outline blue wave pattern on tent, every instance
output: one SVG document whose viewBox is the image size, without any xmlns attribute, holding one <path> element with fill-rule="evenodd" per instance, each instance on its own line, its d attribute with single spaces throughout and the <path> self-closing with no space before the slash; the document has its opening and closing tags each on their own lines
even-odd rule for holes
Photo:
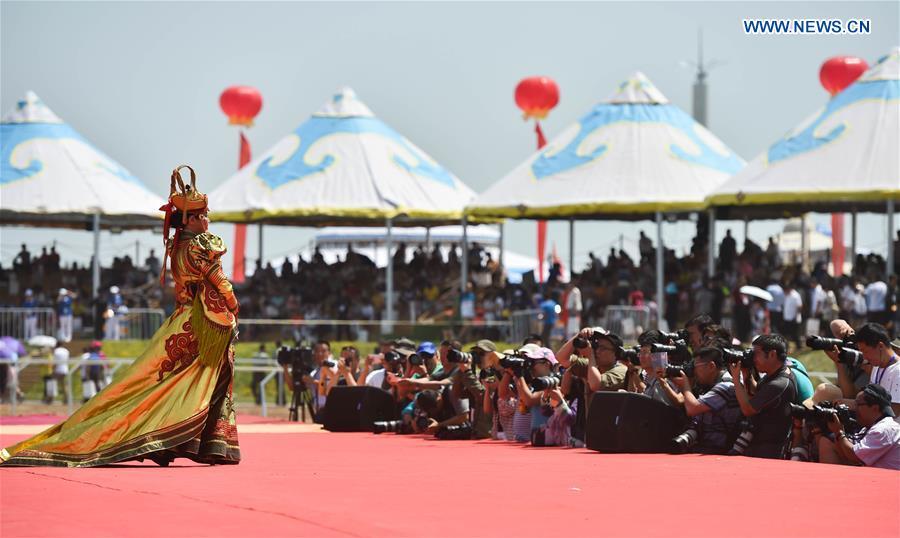
<svg viewBox="0 0 900 538">
<path fill-rule="evenodd" d="M 336 134 L 376 134 L 389 139 L 414 156 L 418 162 L 414 164 L 409 163 L 398 155 L 393 155 L 392 160 L 397 166 L 415 175 L 439 182 L 451 188 L 455 188 L 454 179 L 448 171 L 439 165 L 434 164 L 408 142 L 404 137 L 376 118 L 364 117 L 330 118 L 326 117 L 312 117 L 293 132 L 300 139 L 300 145 L 288 159 L 276 166 L 271 165 L 272 157 L 265 159 L 257 168 L 256 175 L 266 183 L 270 188 L 275 189 L 293 181 L 324 171 L 334 164 L 335 160 L 332 155 L 325 155 L 320 162 L 312 164 L 307 162 L 306 156 L 313 145 L 323 139 Z"/>
<path fill-rule="evenodd" d="M 132 183 L 146 190 L 146 186 L 137 178 L 125 169 L 115 163 L 67 124 L 37 123 L 26 123 L 20 124 L 11 123 L 0 125 L 0 139 L 2 139 L 2 163 L 0 163 L 0 186 L 16 181 L 29 178 L 40 172 L 44 169 L 44 165 L 40 160 L 31 159 L 25 167 L 17 167 L 12 162 L 12 157 L 17 147 L 36 139 L 46 139 L 55 140 L 72 139 L 87 146 L 92 150 L 109 161 L 112 165 L 100 162 L 97 166 L 108 172 L 113 174 L 125 181 Z"/>
<path fill-rule="evenodd" d="M 736 173 L 742 166 L 740 159 L 731 152 L 724 155 L 712 149 L 694 131 L 695 123 L 693 119 L 675 106 L 669 105 L 639 104 L 599 104 L 585 116 L 579 120 L 580 129 L 578 134 L 562 151 L 550 156 L 545 155 L 553 150 L 549 145 L 531 165 L 533 174 L 539 180 L 590 163 L 604 154 L 608 150 L 608 145 L 601 145 L 588 154 L 580 156 L 578 149 L 582 142 L 595 131 L 612 124 L 624 122 L 647 123 L 662 123 L 672 126 L 684 133 L 696 146 L 700 151 L 699 155 L 692 154 L 674 143 L 667 148 L 678 158 L 686 163 L 708 167 L 729 174 Z"/>
<path fill-rule="evenodd" d="M 861 101 L 874 100 L 892 100 L 900 98 L 900 80 L 859 81 L 831 99 L 816 119 L 805 129 L 796 135 L 784 138 L 771 146 L 767 155 L 769 163 L 777 162 L 817 149 L 834 141 L 846 130 L 846 124 L 839 125 L 823 136 L 815 136 L 815 132 L 821 124 L 838 111 Z"/>
</svg>

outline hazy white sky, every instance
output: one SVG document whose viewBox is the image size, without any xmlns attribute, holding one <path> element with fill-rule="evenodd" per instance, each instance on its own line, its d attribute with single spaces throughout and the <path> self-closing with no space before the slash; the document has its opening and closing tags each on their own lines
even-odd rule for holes
<svg viewBox="0 0 900 538">
<path fill-rule="evenodd" d="M 28 90 L 34 90 L 61 117 L 162 196 L 166 194 L 169 173 L 175 165 L 188 161 L 199 171 L 201 188 L 211 190 L 237 168 L 237 135 L 217 106 L 222 89 L 237 83 L 257 86 L 264 96 L 264 107 L 249 135 L 255 152 L 262 152 L 302 122 L 340 86 L 351 85 L 375 113 L 480 192 L 526 158 L 536 146 L 531 126 L 523 123 L 512 97 L 514 86 L 524 76 L 540 74 L 554 78 L 561 88 L 561 101 L 544 125 L 550 138 L 612 92 L 618 82 L 637 69 L 642 71 L 677 105 L 690 112 L 693 71 L 682 63 L 696 57 L 696 33 L 703 27 L 707 56 L 724 62 L 710 73 L 710 129 L 748 161 L 825 102 L 827 95 L 818 82 L 818 67 L 828 57 L 840 54 L 859 55 L 871 63 L 900 42 L 900 2 L 776 2 L 432 3 L 265 3 L 3 2 L 0 6 L 0 104 L 5 112 Z M 742 33 L 741 18 L 871 18 L 871 36 L 749 36 Z M 55 241 L 65 260 L 87 261 L 92 246 L 89 233 L 2 227 L 2 264 L 7 265 L 23 241 L 34 251 Z M 584 223 L 576 224 L 576 263 L 581 266 L 589 250 L 604 251 L 624 233 L 626 248 L 634 248 L 638 230 L 656 233 L 650 224 Z M 130 252 L 140 241 L 142 259 L 150 246 L 159 248 L 161 238 L 145 232 L 103 236 L 102 262 Z M 313 235 L 309 229 L 267 227 L 265 239 L 266 258 L 294 252 Z M 885 217 L 860 216 L 859 247 L 883 251 L 886 232 Z M 534 255 L 534 222 L 524 221 L 507 224 L 507 247 L 524 254 Z M 665 225 L 666 243 L 681 249 L 688 245 L 694 227 L 686 223 Z M 548 243 L 555 242 L 563 259 L 568 257 L 568 223 L 551 223 Z M 751 223 L 750 237 L 760 242 L 781 228 L 780 221 Z M 213 230 L 231 241 L 232 226 L 216 225 Z M 251 228 L 247 254 L 256 256 L 256 232 Z M 740 240 L 743 224 L 730 223 Z"/>
</svg>

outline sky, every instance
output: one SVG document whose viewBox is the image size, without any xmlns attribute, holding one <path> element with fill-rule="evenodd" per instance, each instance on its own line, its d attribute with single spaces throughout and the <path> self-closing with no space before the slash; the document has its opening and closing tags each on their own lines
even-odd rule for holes
<svg viewBox="0 0 900 538">
<path fill-rule="evenodd" d="M 550 139 L 611 93 L 632 72 L 642 70 L 674 104 L 690 112 L 698 29 L 703 31 L 706 58 L 717 61 L 709 76 L 709 128 L 748 162 L 827 101 L 818 79 L 819 65 L 833 55 L 857 55 L 871 63 L 900 43 L 900 2 L 606 2 L 328 3 L 17 2 L 0 2 L 0 109 L 7 111 L 30 89 L 76 130 L 136 175 L 154 192 L 165 197 L 172 168 L 190 162 L 198 172 L 200 189 L 209 192 L 237 170 L 238 130 L 229 126 L 217 103 L 221 90 L 238 83 L 259 88 L 265 104 L 248 136 L 255 153 L 263 152 L 305 120 L 341 86 L 351 86 L 376 115 L 418 145 L 479 193 L 527 158 L 535 149 L 534 127 L 524 122 L 513 100 L 513 88 L 522 77 L 545 74 L 560 85 L 561 101 L 542 126 Z M 871 18 L 871 35 L 772 36 L 744 35 L 742 18 Z M 33 252 L 55 243 L 65 261 L 87 262 L 92 248 L 91 234 L 84 232 L 1 227 L 0 262 L 7 266 L 24 241 Z M 605 252 L 620 241 L 635 256 L 639 229 L 655 237 L 654 223 L 586 222 L 575 224 L 576 266 L 584 266 L 588 251 Z M 147 231 L 102 236 L 101 263 L 139 250 L 142 260 L 150 247 L 159 250 L 162 238 Z M 264 228 L 264 258 L 294 253 L 309 242 L 313 229 L 269 227 Z M 885 216 L 859 216 L 859 249 L 884 252 L 887 229 Z M 534 256 L 535 223 L 515 220 L 505 225 L 505 245 L 512 251 Z M 693 223 L 664 224 L 665 243 L 683 253 L 694 233 Z M 568 222 L 550 222 L 548 240 L 563 260 L 568 260 Z M 781 229 L 783 221 L 757 221 L 749 225 L 749 238 L 761 243 Z M 719 240 L 730 227 L 740 243 L 744 223 L 719 224 Z M 234 227 L 220 223 L 211 227 L 231 244 Z M 256 229 L 250 227 L 247 256 L 257 257 Z M 816 222 L 829 223 L 828 215 L 812 215 Z"/>
</svg>

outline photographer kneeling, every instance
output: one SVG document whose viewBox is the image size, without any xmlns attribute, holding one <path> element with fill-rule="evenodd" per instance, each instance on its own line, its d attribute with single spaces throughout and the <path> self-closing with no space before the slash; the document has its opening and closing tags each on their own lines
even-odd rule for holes
<svg viewBox="0 0 900 538">
<path fill-rule="evenodd" d="M 695 395 L 692 389 L 691 376 L 684 370 L 676 377 L 669 378 L 682 389 L 686 414 L 693 419 L 691 427 L 675 439 L 676 451 L 709 454 L 727 454 L 740 432 L 743 415 L 737 400 L 731 375 L 725 369 L 722 348 L 708 345 L 699 349 L 693 359 L 693 377 L 698 387 L 706 387 L 706 390 Z"/>
<path fill-rule="evenodd" d="M 857 394 L 855 399 L 858 423 L 865 428 L 852 440 L 845 434 L 843 425 L 836 412 L 831 414 L 827 423 L 828 428 L 835 436 L 835 442 L 822 435 L 818 439 L 819 461 L 823 463 L 854 465 L 900 470 L 900 425 L 894 419 L 890 394 L 882 385 L 870 384 Z"/>
</svg>

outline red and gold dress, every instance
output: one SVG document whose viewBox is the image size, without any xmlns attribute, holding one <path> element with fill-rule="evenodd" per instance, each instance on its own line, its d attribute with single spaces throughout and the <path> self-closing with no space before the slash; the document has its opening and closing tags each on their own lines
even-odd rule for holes
<svg viewBox="0 0 900 538">
<path fill-rule="evenodd" d="M 176 290 L 176 308 L 153 337 L 146 351 L 129 366 L 122 377 L 105 388 L 66 420 L 27 440 L 0 451 L 0 461 L 5 465 L 90 467 L 144 457 L 165 463 L 175 457 L 186 457 L 202 463 L 237 464 L 240 457 L 232 395 L 233 383 L 233 341 L 236 335 L 237 303 L 231 285 L 223 274 L 220 260 L 226 249 L 221 238 L 207 232 L 196 234 L 183 230 L 166 244 Z"/>
</svg>

